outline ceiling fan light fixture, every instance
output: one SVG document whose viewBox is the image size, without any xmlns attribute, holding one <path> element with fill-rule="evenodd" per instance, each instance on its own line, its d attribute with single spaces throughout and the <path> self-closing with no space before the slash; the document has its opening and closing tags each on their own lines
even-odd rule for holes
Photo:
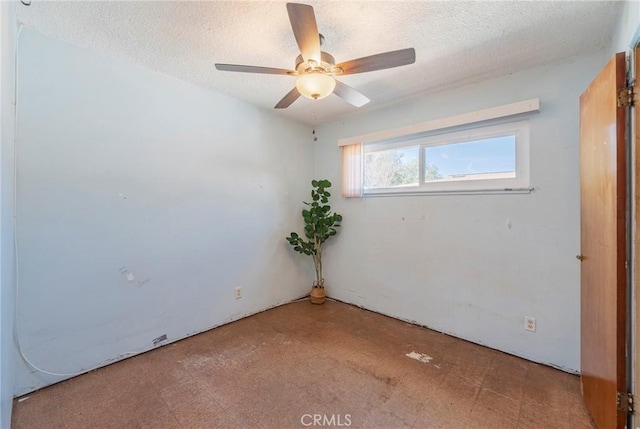
<svg viewBox="0 0 640 429">
<path fill-rule="evenodd" d="M 296 87 L 302 96 L 307 98 L 316 100 L 325 98 L 332 93 L 336 85 L 335 80 L 330 76 L 321 72 L 312 72 L 303 75 L 298 78 L 296 82 Z"/>
</svg>

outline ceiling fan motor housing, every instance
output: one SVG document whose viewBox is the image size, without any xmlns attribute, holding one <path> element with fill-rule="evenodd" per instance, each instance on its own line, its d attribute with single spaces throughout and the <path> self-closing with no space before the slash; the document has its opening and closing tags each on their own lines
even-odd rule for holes
<svg viewBox="0 0 640 429">
<path fill-rule="evenodd" d="M 319 64 L 315 64 L 312 62 L 306 62 L 302 56 L 303 55 L 298 55 L 296 59 L 296 64 L 295 69 L 299 75 L 301 75 L 313 72 L 320 72 L 324 74 L 339 74 L 339 70 L 334 69 L 335 61 L 334 57 L 326 52 L 321 51 L 321 61 Z"/>
</svg>

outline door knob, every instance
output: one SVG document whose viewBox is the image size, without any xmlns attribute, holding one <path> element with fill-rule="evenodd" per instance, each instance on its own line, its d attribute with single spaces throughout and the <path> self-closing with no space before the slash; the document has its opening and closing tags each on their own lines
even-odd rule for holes
<svg viewBox="0 0 640 429">
<path fill-rule="evenodd" d="M 576 259 L 580 260 L 578 261 L 583 261 L 585 260 L 585 256 L 580 254 L 581 255 L 576 255 Z"/>
</svg>

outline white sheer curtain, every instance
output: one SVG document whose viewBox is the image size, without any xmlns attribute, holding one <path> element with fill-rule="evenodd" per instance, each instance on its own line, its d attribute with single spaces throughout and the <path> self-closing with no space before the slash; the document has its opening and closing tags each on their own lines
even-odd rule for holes
<svg viewBox="0 0 640 429">
<path fill-rule="evenodd" d="M 360 143 L 342 146 L 342 155 L 343 159 L 342 166 L 342 195 L 345 197 L 354 197 L 358 198 L 362 197 L 363 191 L 362 175 L 363 177 L 362 166 L 363 155 L 362 152 L 362 144 Z"/>
</svg>

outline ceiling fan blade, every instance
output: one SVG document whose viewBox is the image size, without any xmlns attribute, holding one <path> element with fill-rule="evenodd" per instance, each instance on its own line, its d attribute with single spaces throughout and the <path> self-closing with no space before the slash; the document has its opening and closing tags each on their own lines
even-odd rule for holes
<svg viewBox="0 0 640 429">
<path fill-rule="evenodd" d="M 282 98 L 274 108 L 277 109 L 281 109 L 286 108 L 299 98 L 301 94 L 300 93 L 297 88 L 294 87 L 293 89 Z"/>
<path fill-rule="evenodd" d="M 282 75 L 294 75 L 297 73 L 295 71 L 283 69 L 275 68 L 242 65 L 228 64 L 215 64 L 216 69 L 222 71 L 240 72 L 251 73 L 273 74 Z"/>
<path fill-rule="evenodd" d="M 401 49 L 403 50 L 392 51 L 352 60 L 341 63 L 336 65 L 335 68 L 339 68 L 343 70 L 342 75 L 360 73 L 396 67 L 414 63 L 415 61 L 415 49 L 413 48 Z"/>
<path fill-rule="evenodd" d="M 313 60 L 319 65 L 321 61 L 321 53 L 320 38 L 314 12 L 313 7 L 309 5 L 294 3 L 287 3 L 287 10 L 294 35 L 302 56 L 305 61 Z"/>
<path fill-rule="evenodd" d="M 365 96 L 353 88 L 341 82 L 336 80 L 336 84 L 335 88 L 333 92 L 337 95 L 342 98 L 349 103 L 356 107 L 360 107 L 368 103 L 370 100 Z"/>
</svg>

